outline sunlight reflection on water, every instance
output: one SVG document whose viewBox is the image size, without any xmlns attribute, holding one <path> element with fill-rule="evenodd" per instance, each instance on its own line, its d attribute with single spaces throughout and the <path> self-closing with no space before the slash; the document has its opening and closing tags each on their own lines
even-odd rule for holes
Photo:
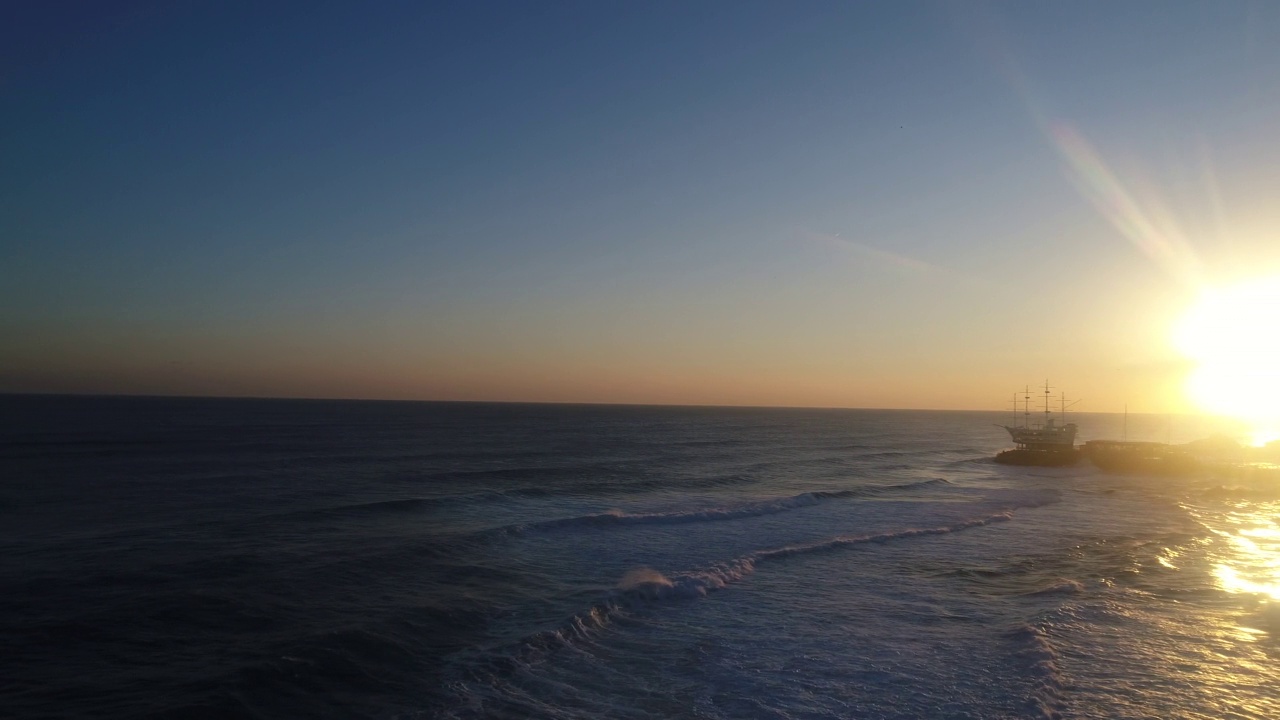
<svg viewBox="0 0 1280 720">
<path fill-rule="evenodd" d="M 1280 600 L 1280 530 L 1276 526 L 1275 519 L 1280 516 L 1280 503 L 1258 503 L 1223 515 L 1222 519 L 1228 527 L 1214 529 L 1217 533 L 1228 540 L 1222 557 L 1215 563 L 1214 574 L 1221 589 L 1230 593 L 1263 595 L 1272 600 Z"/>
</svg>

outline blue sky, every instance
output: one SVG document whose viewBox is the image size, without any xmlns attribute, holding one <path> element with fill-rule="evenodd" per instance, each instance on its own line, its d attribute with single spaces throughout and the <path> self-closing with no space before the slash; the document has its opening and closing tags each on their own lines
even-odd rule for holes
<svg viewBox="0 0 1280 720">
<path fill-rule="evenodd" d="M 1280 11 L 1264 3 L 309 3 L 157 2 L 112 5 L 30 4 L 0 26 L 0 390 L 812 405 L 998 407 L 1013 386 L 1049 373 L 1100 398 L 1136 395 L 1157 406 L 1178 364 L 1162 341 L 1171 316 L 1194 292 L 1111 221 L 1052 129 L 1077 136 L 1149 216 L 1166 212 L 1207 277 L 1227 279 L 1280 265 L 1274 233 L 1280 91 Z"/>
</svg>

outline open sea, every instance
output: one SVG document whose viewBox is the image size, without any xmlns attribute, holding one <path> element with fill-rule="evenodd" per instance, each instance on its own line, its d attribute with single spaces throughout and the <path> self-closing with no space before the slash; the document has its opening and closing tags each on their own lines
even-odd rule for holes
<svg viewBox="0 0 1280 720">
<path fill-rule="evenodd" d="M 1266 484 L 1107 475 L 1086 464 L 1066 469 L 1001 467 L 989 459 L 1009 443 L 1000 413 L 377 402 L 3 396 L 0 400 L 0 717 L 29 718 L 1261 718 L 1280 718 L 1280 486 Z M 1128 419 L 1128 439 L 1190 441 L 1210 431 L 1190 420 L 1135 416 Z M 1121 437 L 1121 416 L 1076 414 L 1082 439 Z"/>
</svg>

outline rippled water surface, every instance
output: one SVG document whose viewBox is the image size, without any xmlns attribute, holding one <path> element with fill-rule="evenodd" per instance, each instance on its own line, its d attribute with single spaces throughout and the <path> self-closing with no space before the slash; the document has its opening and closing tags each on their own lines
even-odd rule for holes
<svg viewBox="0 0 1280 720">
<path fill-rule="evenodd" d="M 1280 717 L 1280 488 L 1269 482 L 1108 476 L 1086 465 L 1065 469 L 1003 467 L 987 459 L 1008 442 L 987 413 L 287 401 L 0 397 L 0 706 L 18 717 L 719 718 Z M 1119 436 L 1117 417 L 1076 415 L 1084 438 Z"/>
</svg>

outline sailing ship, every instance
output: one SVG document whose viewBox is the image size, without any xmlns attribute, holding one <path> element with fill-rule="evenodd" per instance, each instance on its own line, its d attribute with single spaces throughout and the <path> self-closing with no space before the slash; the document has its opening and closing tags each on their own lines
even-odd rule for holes
<svg viewBox="0 0 1280 720">
<path fill-rule="evenodd" d="M 1073 464 L 1079 460 L 1080 455 L 1074 444 L 1077 431 L 1077 424 L 1065 422 L 1066 412 L 1069 407 L 1064 393 L 1061 397 L 1059 418 L 1053 418 L 1051 388 L 1046 380 L 1043 390 L 1043 422 L 1033 423 L 1030 409 L 1032 394 L 1028 385 L 1021 393 L 1015 393 L 1013 400 L 1015 417 L 1012 425 L 998 425 L 1008 432 L 1017 447 L 997 454 L 994 461 L 1003 464 L 1049 466 L 1064 466 Z M 1021 403 L 1023 409 L 1022 424 L 1018 424 L 1017 412 Z"/>
</svg>

